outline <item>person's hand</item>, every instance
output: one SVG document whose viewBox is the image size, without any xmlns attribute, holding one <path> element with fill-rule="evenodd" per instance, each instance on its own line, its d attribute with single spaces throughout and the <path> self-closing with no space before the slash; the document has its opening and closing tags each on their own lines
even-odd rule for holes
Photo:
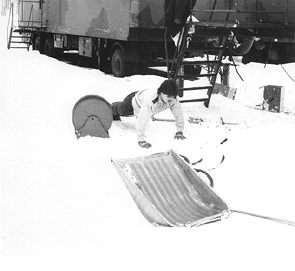
<svg viewBox="0 0 295 271">
<path fill-rule="evenodd" d="M 178 139 L 176 140 L 180 139 L 183 140 L 187 138 L 183 135 L 183 132 L 177 132 L 174 137 L 174 139 Z"/>
<path fill-rule="evenodd" d="M 138 144 L 140 147 L 148 149 L 149 148 L 153 146 L 149 143 L 145 141 L 139 141 Z"/>
</svg>

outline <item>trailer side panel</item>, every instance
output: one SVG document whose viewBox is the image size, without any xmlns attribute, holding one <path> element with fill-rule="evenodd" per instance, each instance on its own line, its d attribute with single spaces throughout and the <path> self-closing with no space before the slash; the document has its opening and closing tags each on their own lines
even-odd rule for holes
<svg viewBox="0 0 295 271">
<path fill-rule="evenodd" d="M 76 35 L 81 36 L 87 36 L 103 38 L 111 38 L 121 40 L 127 40 L 129 33 L 130 1 L 130 0 L 111 1 L 97 0 L 86 0 L 82 1 L 74 0 L 47 0 L 43 5 L 43 25 L 47 28 L 47 32 Z"/>
</svg>

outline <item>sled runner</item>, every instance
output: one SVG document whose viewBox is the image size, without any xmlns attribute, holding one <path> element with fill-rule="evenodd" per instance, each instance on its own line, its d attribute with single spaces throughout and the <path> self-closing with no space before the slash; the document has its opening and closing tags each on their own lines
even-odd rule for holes
<svg viewBox="0 0 295 271">
<path fill-rule="evenodd" d="M 72 121 L 75 128 L 75 133 L 78 138 L 89 135 L 90 136 L 100 137 L 105 138 L 109 138 L 108 130 L 110 129 L 112 122 L 113 118 L 110 105 L 105 99 L 97 95 L 87 95 L 78 100 L 75 105 L 73 109 L 72 116 Z"/>
<path fill-rule="evenodd" d="M 219 220 L 226 217 L 231 213 L 228 206 L 191 166 L 172 150 L 170 151 L 149 156 L 126 159 L 111 159 L 114 165 L 141 212 L 148 221 L 156 225 L 167 226 L 197 226 Z"/>
</svg>

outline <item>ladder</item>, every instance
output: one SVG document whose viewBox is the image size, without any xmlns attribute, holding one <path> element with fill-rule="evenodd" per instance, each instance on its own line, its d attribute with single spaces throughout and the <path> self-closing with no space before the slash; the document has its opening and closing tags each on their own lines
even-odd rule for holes
<svg viewBox="0 0 295 271">
<path fill-rule="evenodd" d="M 190 14 L 187 23 L 182 29 L 175 53 L 170 65 L 167 64 L 168 77 L 176 80 L 179 88 L 179 97 L 189 96 L 189 99 L 180 99 L 181 103 L 190 102 L 203 102 L 208 108 L 218 74 L 222 74 L 221 70 L 223 65 L 222 61 L 225 54 L 232 39 L 230 29 L 237 27 L 237 23 L 236 16 L 230 19 L 230 14 L 236 14 L 236 5 L 231 0 L 227 9 L 216 9 L 218 0 L 214 0 L 212 9 L 208 10 L 194 10 L 190 0 Z M 203 21 L 193 20 L 195 12 L 204 12 L 208 14 L 208 21 Z M 224 19 L 217 21 L 213 21 L 212 18 L 214 13 L 221 14 L 226 14 Z M 215 42 L 212 44 L 212 37 L 216 37 Z M 193 60 L 187 57 L 189 55 L 194 56 Z"/>
<path fill-rule="evenodd" d="M 172 71 L 173 77 L 177 82 L 179 87 L 179 96 L 183 97 L 185 92 L 194 91 L 207 90 L 205 97 L 198 98 L 184 99 L 181 100 L 182 103 L 189 102 L 204 102 L 205 107 L 209 107 L 210 100 L 218 74 L 220 73 L 220 69 L 222 65 L 222 61 L 224 54 L 229 42 L 229 37 L 226 35 L 218 38 L 218 43 L 212 48 L 210 41 L 210 36 L 207 35 L 194 33 L 194 36 L 188 34 L 188 27 L 184 28 L 184 33 L 176 63 L 174 70 Z M 204 42 L 198 44 L 200 45 L 190 47 L 189 39 L 199 38 Z M 188 54 L 197 55 L 203 52 L 204 56 L 202 57 L 196 57 L 192 60 L 185 57 Z M 189 86 L 186 85 L 190 82 Z"/>
<path fill-rule="evenodd" d="M 33 37 L 33 31 L 37 29 L 37 28 L 41 28 L 41 21 L 33 21 L 33 4 L 31 5 L 29 15 L 27 21 L 22 18 L 17 23 L 17 27 L 13 26 L 15 25 L 15 17 L 14 19 L 15 9 L 13 1 L 10 6 L 10 8 L 7 29 L 7 48 L 9 49 L 14 48 L 21 49 L 25 49 L 29 50 L 31 43 L 32 45 Z M 23 3 L 29 3 L 31 2 L 20 1 L 23 10 Z M 34 1 L 32 1 L 32 3 L 37 3 Z"/>
<path fill-rule="evenodd" d="M 230 30 L 223 31 L 222 36 L 217 35 L 217 40 L 215 40 L 215 46 L 212 46 L 212 31 L 208 31 L 207 27 L 199 26 L 197 22 L 192 22 L 191 19 L 183 29 L 181 34 L 182 38 L 178 41 L 176 55 L 173 59 L 168 72 L 170 78 L 176 79 L 179 89 L 179 97 L 183 97 L 185 92 L 190 92 L 195 91 L 208 90 L 204 96 L 204 91 L 202 92 L 203 98 L 198 95 L 190 95 L 191 99 L 181 99 L 180 103 L 193 102 L 204 102 L 205 107 L 209 107 L 210 100 L 218 74 L 219 74 L 222 66 L 223 65 L 222 60 L 228 47 L 230 40 Z M 186 58 L 187 55 L 200 55 L 202 51 L 203 57 Z M 192 26 L 196 30 L 192 33 L 189 32 Z"/>
<path fill-rule="evenodd" d="M 208 9 L 200 8 L 202 5 L 195 9 L 192 4 L 192 0 L 190 0 L 190 12 L 189 19 L 182 31 L 173 59 L 168 61 L 167 56 L 167 69 L 169 78 L 173 78 L 177 81 L 179 88 L 179 97 L 184 97 L 187 99 L 180 99 L 181 103 L 190 102 L 204 102 L 205 107 L 209 107 L 211 97 L 217 77 L 219 73 L 223 74 L 222 69 L 223 65 L 222 61 L 225 55 L 228 55 L 228 49 L 231 44 L 233 38 L 231 34 L 231 30 L 254 28 L 256 27 L 273 29 L 278 29 L 285 26 L 288 22 L 288 12 L 289 0 L 283 0 L 285 9 L 279 10 L 266 11 L 261 9 L 256 0 L 256 7 L 248 9 L 240 5 L 239 0 L 222 1 L 218 0 L 207 2 Z M 267 22 L 260 22 L 258 17 L 264 14 L 282 15 L 280 23 Z M 219 42 L 216 46 L 212 47 L 209 41 L 211 36 L 218 36 Z M 203 52 L 205 57 L 194 57 L 193 62 L 185 56 L 189 54 L 198 55 L 199 52 Z M 193 75 L 187 71 L 189 67 L 199 67 Z M 202 91 L 202 95 L 191 95 L 193 91 L 201 93 L 201 90 L 208 90 L 206 94 Z M 245 15 L 254 15 L 254 19 L 250 21 L 246 19 Z M 202 21 L 197 20 L 193 21 L 193 15 L 202 17 Z M 194 32 L 189 32 L 193 26 Z"/>
</svg>

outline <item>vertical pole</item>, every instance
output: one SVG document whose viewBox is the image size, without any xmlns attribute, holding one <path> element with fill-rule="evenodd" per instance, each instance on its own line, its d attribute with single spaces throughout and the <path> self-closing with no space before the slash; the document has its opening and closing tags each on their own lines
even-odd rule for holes
<svg viewBox="0 0 295 271">
<path fill-rule="evenodd" d="M 285 9 L 285 25 L 288 25 L 288 12 L 289 0 L 286 0 Z"/>
<path fill-rule="evenodd" d="M 22 13 L 21 17 L 21 21 L 24 21 L 24 16 L 23 18 L 24 14 L 24 3 L 25 2 L 21 1 L 21 9 Z"/>
<path fill-rule="evenodd" d="M 259 2 L 260 1 L 256 0 L 256 5 L 255 16 L 255 20 L 257 23 L 258 19 L 257 15 L 258 15 L 257 11 L 260 10 L 259 7 Z M 260 16 L 260 18 L 261 18 L 261 17 Z"/>
<path fill-rule="evenodd" d="M 230 68 L 230 64 L 223 64 L 222 80 L 222 84 L 228 87 L 229 87 L 229 82 Z"/>
<path fill-rule="evenodd" d="M 235 0 L 235 22 L 238 22 L 238 11 L 239 5 L 238 0 Z"/>
<path fill-rule="evenodd" d="M 215 0 L 213 6 L 212 10 L 216 10 L 215 9 L 216 6 L 217 0 Z M 211 22 L 214 12 L 212 11 L 210 17 L 209 21 L 210 20 Z"/>
</svg>

